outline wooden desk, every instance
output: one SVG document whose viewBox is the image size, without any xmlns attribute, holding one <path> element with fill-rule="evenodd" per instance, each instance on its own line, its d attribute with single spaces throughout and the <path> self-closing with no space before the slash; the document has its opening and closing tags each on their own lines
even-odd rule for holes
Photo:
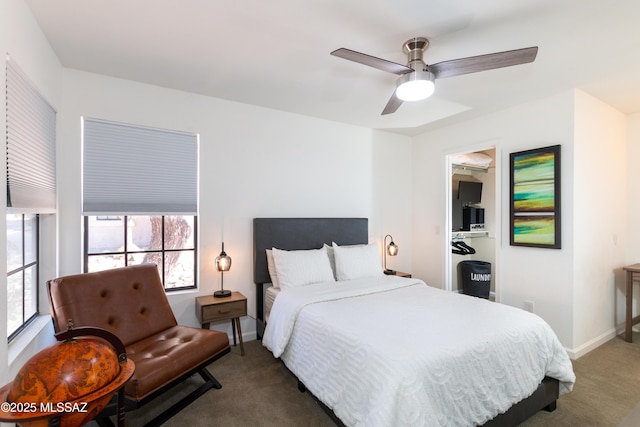
<svg viewBox="0 0 640 427">
<path fill-rule="evenodd" d="M 209 329 L 211 322 L 226 320 L 231 320 L 232 326 L 234 345 L 236 345 L 236 329 L 238 336 L 242 357 L 245 354 L 240 320 L 240 317 L 247 315 L 247 300 L 245 296 L 239 292 L 234 291 L 230 297 L 222 298 L 216 298 L 210 295 L 196 298 L 196 315 L 198 320 L 201 324 L 202 328 Z"/>
<path fill-rule="evenodd" d="M 640 322 L 640 315 L 633 317 L 632 312 L 633 306 L 632 302 L 633 298 L 633 282 L 640 282 L 640 263 L 635 264 L 623 267 L 626 272 L 626 303 L 625 326 L 624 340 L 628 342 L 632 342 L 632 326 Z"/>
</svg>

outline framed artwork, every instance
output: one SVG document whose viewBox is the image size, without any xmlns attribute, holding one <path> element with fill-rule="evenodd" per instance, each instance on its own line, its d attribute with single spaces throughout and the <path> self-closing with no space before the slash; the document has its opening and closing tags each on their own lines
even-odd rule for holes
<svg viewBox="0 0 640 427">
<path fill-rule="evenodd" d="M 514 246 L 522 246 L 561 249 L 560 180 L 560 145 L 510 153 L 510 244 Z"/>
</svg>

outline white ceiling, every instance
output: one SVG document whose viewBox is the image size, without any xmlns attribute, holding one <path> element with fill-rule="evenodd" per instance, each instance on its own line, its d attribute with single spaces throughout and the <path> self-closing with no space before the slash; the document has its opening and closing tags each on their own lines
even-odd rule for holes
<svg viewBox="0 0 640 427">
<path fill-rule="evenodd" d="M 634 0 L 443 0 L 230 0 L 26 0 L 63 65 L 67 67 L 330 120 L 413 135 L 434 126 L 451 123 L 577 87 L 626 113 L 640 112 L 640 1 Z M 403 41 L 416 36 L 425 36 L 432 42 L 424 57 L 428 63 L 532 46 L 540 46 L 535 63 L 438 80 L 435 94 L 427 100 L 403 104 L 394 115 L 379 115 L 395 88 L 395 75 L 328 55 L 337 48 L 344 47 L 403 64 L 407 62 L 402 50 Z"/>
</svg>

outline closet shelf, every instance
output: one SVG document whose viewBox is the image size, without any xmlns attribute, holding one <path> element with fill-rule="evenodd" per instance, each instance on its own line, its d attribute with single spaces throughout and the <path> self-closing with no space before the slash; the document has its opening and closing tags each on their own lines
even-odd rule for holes
<svg viewBox="0 0 640 427">
<path fill-rule="evenodd" d="M 461 164 L 454 164 L 456 163 L 452 164 L 452 168 L 455 174 L 456 169 L 457 170 L 464 170 L 488 173 L 489 168 L 487 167 L 482 167 L 469 165 Z"/>
<path fill-rule="evenodd" d="M 457 239 L 473 238 L 480 237 L 487 237 L 489 236 L 489 232 L 485 230 L 481 230 L 483 231 L 456 231 L 452 232 L 451 237 L 452 240 Z"/>
</svg>

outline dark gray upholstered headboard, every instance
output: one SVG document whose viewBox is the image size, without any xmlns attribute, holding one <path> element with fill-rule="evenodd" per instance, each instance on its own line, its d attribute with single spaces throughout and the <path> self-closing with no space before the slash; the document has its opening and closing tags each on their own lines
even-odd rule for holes
<svg viewBox="0 0 640 427">
<path fill-rule="evenodd" d="M 254 283 L 258 284 L 270 282 L 265 250 L 273 248 L 288 250 L 319 249 L 326 242 L 329 246 L 333 242 L 339 245 L 368 244 L 368 220 L 364 218 L 254 218 L 253 223 L 254 249 Z"/>
<path fill-rule="evenodd" d="M 325 243 L 330 244 L 334 242 L 339 245 L 362 244 L 368 244 L 368 218 L 254 218 L 253 222 L 254 266 L 254 282 L 256 286 L 256 296 L 257 324 L 258 336 L 261 337 L 264 326 L 263 319 L 263 284 L 271 282 L 268 270 L 265 250 L 273 248 L 288 250 L 318 249 Z"/>
</svg>

